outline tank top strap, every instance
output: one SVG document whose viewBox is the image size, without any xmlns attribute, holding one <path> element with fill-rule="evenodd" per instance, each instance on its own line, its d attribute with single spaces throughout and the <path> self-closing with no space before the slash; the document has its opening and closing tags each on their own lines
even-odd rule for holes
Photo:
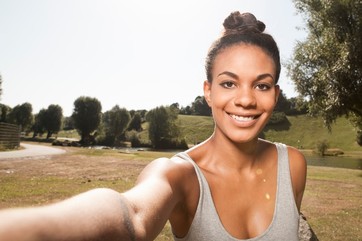
<svg viewBox="0 0 362 241">
<path fill-rule="evenodd" d="M 206 179 L 203 174 L 199 167 L 191 158 L 186 152 L 178 152 L 173 158 L 177 157 L 187 161 L 191 163 L 194 167 L 196 173 L 199 180 L 207 183 L 206 180 Z"/>
<path fill-rule="evenodd" d="M 279 228 L 285 226 L 286 224 L 290 225 L 288 229 L 284 230 L 284 232 L 292 237 L 292 235 L 298 232 L 299 218 L 299 213 L 296 205 L 291 177 L 290 170 L 289 161 L 288 150 L 286 145 L 281 143 L 275 143 L 277 149 L 278 155 L 278 176 L 276 208 L 276 213 L 278 214 L 277 225 L 275 225 Z M 279 233 L 283 233 L 283 230 L 279 230 L 278 229 Z"/>
<path fill-rule="evenodd" d="M 200 168 L 189 155 L 185 152 L 179 152 L 181 153 L 177 153 L 173 158 L 180 158 L 189 162 L 193 165 L 195 171 L 198 179 L 199 185 L 200 190 L 198 208 L 205 200 L 205 195 L 211 197 L 211 194 L 208 183 Z"/>
<path fill-rule="evenodd" d="M 276 149 L 277 147 L 278 157 L 278 172 L 277 179 L 278 177 L 277 191 L 281 196 L 282 194 L 281 200 L 286 200 L 290 200 L 291 196 L 294 200 L 294 197 L 291 178 L 290 171 L 289 163 L 288 150 L 286 145 L 281 143 L 275 143 Z M 289 198 L 285 199 L 285 196 L 289 196 L 287 197 Z"/>
</svg>

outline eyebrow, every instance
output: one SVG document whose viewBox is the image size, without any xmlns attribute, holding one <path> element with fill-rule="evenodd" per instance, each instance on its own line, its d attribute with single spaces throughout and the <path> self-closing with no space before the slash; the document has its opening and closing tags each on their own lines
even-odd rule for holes
<svg viewBox="0 0 362 241">
<path fill-rule="evenodd" d="M 223 72 L 219 74 L 218 73 L 218 77 L 222 75 L 226 75 L 231 77 L 235 79 L 239 79 L 238 75 L 237 75 L 234 73 L 227 71 L 225 71 Z M 269 77 L 273 79 L 273 81 L 275 81 L 274 77 L 270 74 L 269 73 L 265 73 L 265 74 L 258 75 L 256 79 L 255 79 L 256 81 L 261 80 L 265 78 Z"/>
</svg>

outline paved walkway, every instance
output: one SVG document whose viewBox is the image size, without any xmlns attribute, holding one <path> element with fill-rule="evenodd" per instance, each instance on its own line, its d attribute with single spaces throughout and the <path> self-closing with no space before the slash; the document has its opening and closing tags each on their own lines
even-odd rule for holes
<svg viewBox="0 0 362 241">
<path fill-rule="evenodd" d="M 0 160 L 7 159 L 18 158 L 22 158 L 38 156 L 54 155 L 61 154 L 65 153 L 65 150 L 64 150 L 57 148 L 40 145 L 27 144 L 21 143 L 20 145 L 25 149 L 13 151 L 10 151 L 0 152 Z"/>
</svg>

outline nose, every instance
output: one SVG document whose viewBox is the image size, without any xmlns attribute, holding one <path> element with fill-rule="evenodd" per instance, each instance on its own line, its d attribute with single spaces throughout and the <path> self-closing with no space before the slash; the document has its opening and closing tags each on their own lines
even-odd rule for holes
<svg viewBox="0 0 362 241">
<path fill-rule="evenodd" d="M 253 90 L 247 87 L 240 87 L 237 91 L 235 95 L 234 102 L 235 105 L 238 106 L 245 108 L 249 108 L 257 106 L 256 105 L 256 99 L 255 94 Z"/>
</svg>

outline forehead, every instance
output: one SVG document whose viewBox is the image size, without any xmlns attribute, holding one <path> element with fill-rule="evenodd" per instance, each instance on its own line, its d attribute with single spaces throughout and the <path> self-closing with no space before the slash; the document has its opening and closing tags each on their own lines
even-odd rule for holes
<svg viewBox="0 0 362 241">
<path fill-rule="evenodd" d="M 238 44 L 226 48 L 219 52 L 215 59 L 213 67 L 213 73 L 217 75 L 217 72 L 226 70 L 231 71 L 258 71 L 271 73 L 275 76 L 276 67 L 273 59 L 269 56 L 267 52 L 261 48 L 257 46 L 249 44 Z"/>
</svg>

